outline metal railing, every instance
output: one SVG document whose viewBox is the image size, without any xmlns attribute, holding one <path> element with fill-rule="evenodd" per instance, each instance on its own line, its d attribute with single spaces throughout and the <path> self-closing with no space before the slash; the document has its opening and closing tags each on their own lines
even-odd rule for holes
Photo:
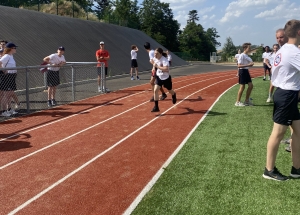
<svg viewBox="0 0 300 215">
<path fill-rule="evenodd" d="M 47 80 L 47 72 L 40 72 L 41 68 L 49 67 L 46 65 L 44 66 L 32 66 L 9 68 L 0 68 L 6 74 L 2 74 L 0 78 L 0 109 L 1 107 L 0 121 L 7 119 L 8 115 L 1 115 L 5 111 L 10 111 L 10 116 L 21 115 L 27 114 L 48 108 L 48 86 L 49 76 Z M 104 63 L 94 62 L 67 62 L 67 64 L 59 68 L 59 84 L 56 88 L 56 92 L 55 99 L 58 105 L 66 104 L 72 102 L 97 95 L 100 93 L 106 93 L 107 91 L 106 85 L 105 68 Z M 17 74 L 14 80 L 7 79 L 8 75 L 6 70 L 17 70 Z M 97 64 L 100 64 L 101 78 L 100 87 L 98 86 L 97 77 L 98 79 L 97 68 Z M 17 89 L 12 88 L 10 89 L 11 84 L 15 84 Z M 4 83 L 8 81 L 12 82 L 8 84 Z M 17 105 L 18 109 L 16 111 L 15 109 Z"/>
</svg>

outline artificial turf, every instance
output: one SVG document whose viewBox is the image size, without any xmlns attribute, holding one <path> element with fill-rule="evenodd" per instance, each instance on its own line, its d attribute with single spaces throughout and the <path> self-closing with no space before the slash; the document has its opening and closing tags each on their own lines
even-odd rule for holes
<svg viewBox="0 0 300 215">
<path fill-rule="evenodd" d="M 181 150 L 166 169 L 155 185 L 147 194 L 132 213 L 134 215 L 151 215 L 214 214 L 273 214 L 298 214 L 300 180 L 290 180 L 283 182 L 267 180 L 262 177 L 266 158 L 266 145 L 272 129 L 272 104 L 265 103 L 268 95 L 269 82 L 259 78 L 253 80 L 254 88 L 251 95 L 255 106 L 239 107 L 234 106 L 239 85 L 232 88 L 223 95 L 203 121 L 191 136 Z M 291 155 L 283 149 L 286 145 L 282 144 L 279 149 L 276 166 L 284 175 L 289 175 L 291 167 Z"/>
</svg>

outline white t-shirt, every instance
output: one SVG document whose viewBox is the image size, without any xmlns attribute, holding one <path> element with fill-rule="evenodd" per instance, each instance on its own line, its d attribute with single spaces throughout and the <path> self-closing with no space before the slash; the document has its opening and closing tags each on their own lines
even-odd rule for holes
<svg viewBox="0 0 300 215">
<path fill-rule="evenodd" d="M 1 60 L 2 66 L 3 68 L 16 67 L 16 63 L 13 57 L 13 55 L 5 54 L 5 55 L 1 57 L 0 62 Z M 7 70 L 7 73 L 17 73 L 17 70 Z"/>
<path fill-rule="evenodd" d="M 274 61 L 272 65 L 272 82 L 273 86 L 278 87 L 285 90 L 290 90 L 299 91 L 300 89 L 300 50 L 295 45 L 291 44 L 285 44 L 278 50 L 274 59 Z"/>
<path fill-rule="evenodd" d="M 169 53 L 167 56 L 168 61 L 172 61 L 172 57 Z"/>
<path fill-rule="evenodd" d="M 262 54 L 263 62 L 264 63 L 266 63 L 265 59 L 268 59 L 270 54 L 272 53 L 268 52 L 265 52 Z"/>
<path fill-rule="evenodd" d="M 135 50 L 131 50 L 131 59 L 137 59 L 137 52 Z"/>
<path fill-rule="evenodd" d="M 276 55 L 276 53 L 272 52 L 272 54 L 270 54 L 268 58 L 270 66 L 271 64 L 271 67 L 274 61 L 274 59 Z"/>
<path fill-rule="evenodd" d="M 236 54 L 235 57 L 237 60 L 239 58 L 240 54 Z"/>
<path fill-rule="evenodd" d="M 155 63 L 156 64 L 160 66 L 168 66 L 169 68 L 169 63 L 168 59 L 163 56 L 159 59 L 155 58 L 153 58 L 153 60 Z M 167 80 L 165 79 L 169 78 L 169 72 L 163 72 L 162 70 L 158 69 L 157 68 L 156 75 L 162 80 Z"/>
<path fill-rule="evenodd" d="M 48 57 L 50 58 L 49 63 L 52 64 L 60 64 L 61 62 L 65 62 L 65 60 L 64 55 L 60 56 L 59 57 L 57 53 L 54 54 L 52 54 Z M 61 68 L 59 67 L 48 67 L 48 70 L 57 71 Z"/>
<path fill-rule="evenodd" d="M 154 50 L 150 50 L 149 53 L 149 58 L 151 61 L 154 57 Z"/>
<path fill-rule="evenodd" d="M 238 60 L 238 64 L 245 65 L 249 64 L 254 61 L 252 61 L 252 60 L 247 54 L 243 53 L 241 55 L 240 53 Z M 244 68 L 239 68 L 242 69 L 247 69 L 250 67 L 242 67 Z"/>
</svg>

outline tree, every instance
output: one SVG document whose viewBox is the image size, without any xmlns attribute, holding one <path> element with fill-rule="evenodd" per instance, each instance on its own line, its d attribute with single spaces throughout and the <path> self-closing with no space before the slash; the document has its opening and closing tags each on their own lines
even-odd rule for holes
<svg viewBox="0 0 300 215">
<path fill-rule="evenodd" d="M 189 19 L 188 17 L 187 23 L 194 22 L 192 23 L 196 23 L 196 21 L 199 21 L 199 16 L 198 18 L 197 10 L 193 10 L 189 11 L 189 15 L 188 13 Z"/>
<path fill-rule="evenodd" d="M 211 27 L 213 28 L 208 28 L 206 32 L 206 34 L 209 40 L 213 45 L 215 47 L 221 46 L 221 43 L 216 40 L 216 39 L 220 37 L 218 34 L 217 30 L 215 29 L 217 28 Z"/>
<path fill-rule="evenodd" d="M 100 19 L 104 19 L 104 17 L 109 17 L 110 12 L 111 14 L 113 3 L 111 1 L 107 0 L 94 0 L 94 9 L 95 7 L 94 11 L 96 14 L 99 20 Z"/>
<path fill-rule="evenodd" d="M 232 40 L 231 37 L 227 37 L 223 47 L 223 53 L 224 53 L 228 56 L 234 56 L 237 52 L 235 45 L 234 45 Z"/>
</svg>

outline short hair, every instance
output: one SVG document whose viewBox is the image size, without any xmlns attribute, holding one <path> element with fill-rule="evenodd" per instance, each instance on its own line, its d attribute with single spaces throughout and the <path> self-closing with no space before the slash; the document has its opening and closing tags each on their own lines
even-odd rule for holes
<svg viewBox="0 0 300 215">
<path fill-rule="evenodd" d="M 295 38 L 297 37 L 297 33 L 300 29 L 300 20 L 296 20 L 295 19 L 291 20 L 286 23 L 284 28 L 285 34 L 288 38 Z"/>
<path fill-rule="evenodd" d="M 285 33 L 284 29 L 283 28 L 279 28 L 281 29 L 276 30 L 276 33 L 281 32 Z"/>
<path fill-rule="evenodd" d="M 144 48 L 148 50 L 149 48 L 150 50 L 150 44 L 151 43 L 147 42 L 144 44 Z"/>
<path fill-rule="evenodd" d="M 161 54 L 163 55 L 161 56 L 167 57 L 167 55 L 165 52 L 164 53 L 162 48 L 156 48 L 156 51 L 160 53 Z"/>
<path fill-rule="evenodd" d="M 136 48 L 136 45 L 132 45 L 131 48 L 132 50 Z"/>
<path fill-rule="evenodd" d="M 249 47 L 247 46 L 251 46 L 251 43 L 244 43 L 242 46 L 244 51 L 245 50 Z"/>
</svg>

